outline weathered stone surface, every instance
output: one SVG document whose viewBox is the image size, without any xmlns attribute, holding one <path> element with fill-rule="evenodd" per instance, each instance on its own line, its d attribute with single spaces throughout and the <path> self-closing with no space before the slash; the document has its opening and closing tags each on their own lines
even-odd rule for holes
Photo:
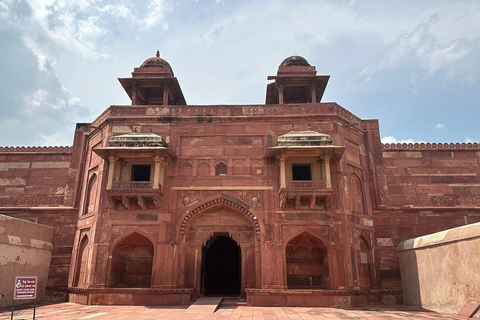
<svg viewBox="0 0 480 320">
<path fill-rule="evenodd" d="M 48 272 L 52 253 L 52 241 L 53 231 L 51 227 L 13 218 L 0 214 L 0 262 L 1 276 L 0 289 L 1 295 L 0 302 L 0 306 L 6 306 L 11 305 L 13 297 L 13 290 L 15 282 L 15 276 L 37 276 L 37 300 L 42 302 L 45 298 L 45 288 L 47 285 Z M 32 300 L 18 300 L 15 304 L 30 303 Z"/>
<path fill-rule="evenodd" d="M 441 312 L 456 314 L 471 298 L 480 296 L 480 259 L 478 255 L 478 249 L 480 245 L 480 222 L 415 238 L 402 242 L 397 248 L 399 256 L 405 303 Z"/>
</svg>

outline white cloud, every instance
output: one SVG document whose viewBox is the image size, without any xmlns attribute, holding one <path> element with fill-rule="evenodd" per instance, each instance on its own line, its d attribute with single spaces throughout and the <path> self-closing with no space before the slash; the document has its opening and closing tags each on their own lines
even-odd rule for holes
<svg viewBox="0 0 480 320">
<path fill-rule="evenodd" d="M 319 1 L 299 2 L 292 6 L 287 0 L 259 1 L 119 0 L 0 0 L 0 34 L 3 40 L 0 55 L 0 68 L 5 71 L 0 80 L 5 85 L 0 92 L 0 127 L 12 131 L 0 137 L 4 142 L 21 136 L 13 131 L 22 125 L 14 124 L 14 119 L 42 135 L 58 137 L 53 131 L 77 121 L 82 122 L 91 121 L 110 104 L 129 103 L 128 98 L 116 81 L 117 77 L 129 76 L 131 70 L 159 48 L 173 68 L 188 102 L 194 104 L 261 103 L 265 97 L 266 76 L 275 74 L 279 63 L 287 56 L 297 54 L 304 56 L 322 74 L 332 74 L 324 101 L 336 101 L 361 117 L 380 118 L 386 142 L 416 142 L 412 139 L 398 139 L 394 137 L 418 137 L 428 140 L 436 140 L 439 133 L 448 134 L 448 138 L 460 141 L 467 139 L 464 132 L 475 132 L 479 97 L 475 95 L 480 77 L 480 30 L 478 22 L 480 2 L 439 0 L 434 1 L 396 0 L 380 5 L 370 1 Z M 424 121 L 426 117 L 439 130 L 425 130 Z M 448 113 L 446 104 L 459 110 L 454 114 Z M 448 121 L 448 131 L 435 125 Z M 468 114 L 472 116 L 461 119 L 457 114 Z M 20 41 L 14 49 L 8 43 Z M 88 113 L 84 105 L 96 110 Z M 84 113 L 74 111 L 81 106 Z M 37 120 L 45 125 L 37 126 Z M 408 130 L 402 124 L 408 122 Z"/>
<path fill-rule="evenodd" d="M 415 68 L 423 74 L 415 74 L 415 79 L 409 79 L 414 91 L 416 94 L 418 81 L 442 71 L 443 78 L 448 79 L 459 77 L 467 79 L 472 75 L 468 72 L 459 72 L 456 67 L 457 63 L 468 56 L 475 49 L 476 43 L 480 38 L 480 29 L 467 25 L 469 31 L 446 32 L 448 36 L 443 35 L 444 29 L 457 29 L 467 13 L 453 9 L 449 6 L 441 8 L 430 16 L 427 20 L 418 24 L 411 29 L 396 37 L 394 41 L 389 44 L 382 59 L 377 63 L 365 67 L 353 78 L 367 82 L 371 81 L 372 77 L 386 71 L 390 72 L 406 68 Z"/>
<path fill-rule="evenodd" d="M 446 130 L 448 129 L 446 125 L 443 123 L 439 123 L 435 125 L 435 128 L 438 129 L 442 130 Z"/>
<path fill-rule="evenodd" d="M 392 136 L 384 136 L 381 140 L 382 143 L 426 143 L 423 141 L 419 140 L 417 141 L 411 138 L 405 139 L 401 139 L 399 140 Z"/>
<path fill-rule="evenodd" d="M 102 7 L 98 7 L 99 12 L 109 14 L 117 18 L 122 18 L 134 24 L 137 20 L 133 13 L 132 12 L 126 5 L 122 4 L 108 4 Z"/>
<path fill-rule="evenodd" d="M 480 139 L 471 138 L 470 135 L 466 135 L 465 138 L 465 143 L 473 143 L 478 142 L 476 143 L 480 142 Z"/>
<path fill-rule="evenodd" d="M 158 25 L 163 22 L 163 28 L 168 30 L 168 24 L 164 23 L 164 19 L 165 11 L 173 8 L 167 4 L 164 0 L 150 0 L 150 1 L 147 7 L 148 14 L 144 17 L 140 23 L 140 28 L 143 30 L 147 30 L 152 28 Z"/>
<path fill-rule="evenodd" d="M 35 111 L 43 105 L 44 105 L 48 97 L 48 91 L 41 89 L 36 90 L 36 91 L 25 97 L 25 107 L 24 111 L 29 114 L 33 113 Z"/>
<path fill-rule="evenodd" d="M 9 21 L 12 23 L 16 23 L 18 28 L 22 33 L 22 37 L 30 49 L 39 57 L 39 66 L 46 60 L 53 61 L 57 48 L 73 52 L 89 59 L 106 58 L 110 55 L 103 52 L 97 45 L 99 39 L 107 33 L 107 30 L 100 26 L 102 22 L 91 8 L 94 1 L 85 0 L 83 1 L 30 1 L 29 4 L 31 8 L 32 15 L 30 19 L 18 22 Z"/>
</svg>

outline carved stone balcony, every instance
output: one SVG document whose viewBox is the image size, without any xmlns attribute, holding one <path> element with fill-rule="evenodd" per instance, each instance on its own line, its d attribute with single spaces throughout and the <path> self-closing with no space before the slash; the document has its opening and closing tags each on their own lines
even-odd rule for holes
<svg viewBox="0 0 480 320">
<path fill-rule="evenodd" d="M 112 190 L 121 190 L 125 191 L 126 190 L 139 191 L 147 189 L 153 189 L 153 183 L 148 181 L 144 182 L 145 181 L 133 181 L 129 182 L 113 182 L 113 186 Z"/>
<path fill-rule="evenodd" d="M 327 188 L 327 181 L 295 180 L 291 181 L 286 181 L 286 187 L 279 190 L 279 195 L 280 205 L 281 209 L 285 209 L 287 200 L 290 199 L 294 199 L 295 203 L 295 208 L 298 209 L 300 208 L 300 204 L 302 199 L 308 199 L 310 209 L 314 209 L 317 201 L 321 199 L 326 200 L 332 193 L 332 188 Z"/>
<path fill-rule="evenodd" d="M 295 181 L 286 181 L 286 186 L 287 190 L 294 191 L 309 191 L 322 190 L 327 189 L 327 182 L 325 181 L 303 181 L 297 180 Z"/>
<path fill-rule="evenodd" d="M 161 202 L 163 194 L 160 188 L 153 188 L 153 183 L 149 181 L 132 181 L 124 182 L 114 181 L 111 189 L 105 190 L 110 201 L 110 205 L 113 209 L 117 209 L 118 204 L 121 203 L 128 210 L 135 209 L 135 203 L 143 210 L 146 210 L 149 202 L 154 204 L 157 209 L 161 209 Z"/>
</svg>

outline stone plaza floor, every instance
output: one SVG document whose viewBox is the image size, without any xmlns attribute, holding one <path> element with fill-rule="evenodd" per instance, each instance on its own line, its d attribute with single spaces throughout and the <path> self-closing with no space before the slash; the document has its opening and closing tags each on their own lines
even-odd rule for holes
<svg viewBox="0 0 480 320">
<path fill-rule="evenodd" d="M 89 306 L 70 303 L 61 303 L 57 304 L 49 304 L 37 306 L 36 313 L 36 319 L 51 320 L 78 319 L 92 319 L 96 320 L 111 319 L 126 319 L 141 320 L 150 319 L 173 320 L 273 320 L 307 320 L 330 319 L 363 319 L 367 320 L 382 319 L 457 319 L 451 315 L 442 314 L 405 306 L 371 306 L 354 309 L 299 307 L 256 307 L 242 306 L 222 307 L 214 313 L 205 314 L 187 312 L 187 307 L 156 307 L 134 306 Z M 19 320 L 32 319 L 32 308 L 20 309 L 22 306 L 17 306 L 18 310 L 14 314 L 14 319 Z M 0 311 L 0 320 L 10 320 L 10 310 L 3 307 Z"/>
</svg>

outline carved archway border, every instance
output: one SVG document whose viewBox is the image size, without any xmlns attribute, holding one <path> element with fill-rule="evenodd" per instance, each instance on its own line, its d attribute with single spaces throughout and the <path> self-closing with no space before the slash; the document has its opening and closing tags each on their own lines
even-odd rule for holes
<svg viewBox="0 0 480 320">
<path fill-rule="evenodd" d="M 223 205 L 231 208 L 245 215 L 252 223 L 254 225 L 255 233 L 259 238 L 261 234 L 259 222 L 256 216 L 249 210 L 249 206 L 243 203 L 239 200 L 225 194 L 220 195 L 212 199 L 207 200 L 203 203 L 197 206 L 193 209 L 186 212 L 180 227 L 180 235 L 184 235 L 187 224 L 190 219 L 199 214 L 217 206 Z"/>
</svg>

